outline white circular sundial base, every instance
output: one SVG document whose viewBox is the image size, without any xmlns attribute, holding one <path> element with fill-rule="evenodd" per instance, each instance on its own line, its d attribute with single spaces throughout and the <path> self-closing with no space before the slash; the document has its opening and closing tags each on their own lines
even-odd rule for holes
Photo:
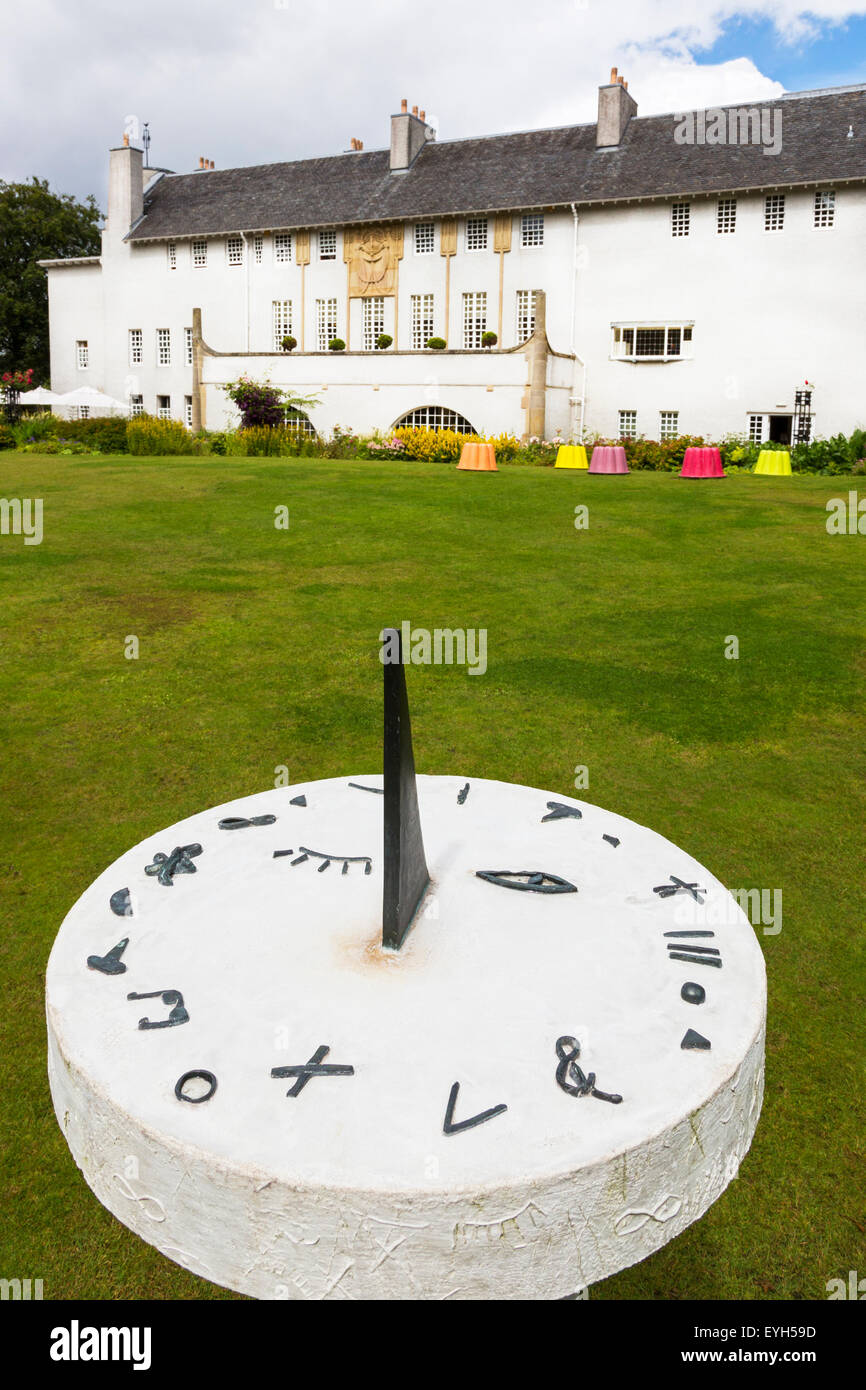
<svg viewBox="0 0 866 1390">
<path fill-rule="evenodd" d="M 99 1200 L 127 1226 L 179 1264 L 219 1284 L 262 1299 L 558 1299 L 647 1257 L 703 1214 L 736 1174 L 754 1132 L 762 1100 L 766 972 L 752 928 L 727 890 L 691 857 L 656 833 L 596 806 L 568 800 L 583 816 L 541 821 L 559 794 L 474 778 L 464 804 L 457 801 L 463 778 L 418 777 L 418 797 L 432 887 L 399 953 L 381 947 L 383 798 L 337 778 L 270 791 L 203 812 L 152 836 L 117 860 L 79 899 L 59 930 L 47 970 L 49 1074 L 56 1113 L 76 1161 Z M 556 1082 L 563 1036 L 579 1040 L 582 1073 L 622 1103 L 567 1092 Z M 520 892 L 476 877 L 477 870 L 542 871 L 577 885 L 577 893 Z M 177 874 L 169 888 L 143 872 L 156 853 L 199 842 L 195 874 Z M 204 1069 L 217 1077 L 217 1091 L 201 1104 L 178 1100 L 174 1086 L 185 1072 Z M 352 1074 L 315 1074 L 291 1097 L 297 1078 L 271 1076 L 274 1068 L 307 1065 L 321 1046 L 330 1049 L 319 1064 L 354 1068 Z M 138 1020 L 164 1021 L 172 1001 L 127 995 L 179 990 L 188 1022 L 142 1030 Z M 122 974 L 106 975 L 86 965 L 126 936 Z M 669 958 L 691 944 L 719 951 L 722 968 Z M 219 831 L 221 817 L 276 815 L 272 825 Z M 704 891 L 663 897 L 652 891 L 673 876 Z M 128 886 L 133 916 L 115 917 L 108 898 Z M 693 1005 L 680 996 L 686 980 L 704 986 L 706 1001 Z M 335 858 L 326 871 L 314 856 L 294 865 L 302 846 Z M 689 1028 L 711 1043 L 708 1050 L 680 1046 Z M 442 1132 L 454 1082 L 459 1083 L 450 1133 Z M 460 1124 L 498 1106 L 508 1107 L 467 1129 Z M 680 939 L 664 933 L 691 930 L 715 935 Z M 383 785 L 373 774 L 350 779 L 369 787 Z"/>
</svg>

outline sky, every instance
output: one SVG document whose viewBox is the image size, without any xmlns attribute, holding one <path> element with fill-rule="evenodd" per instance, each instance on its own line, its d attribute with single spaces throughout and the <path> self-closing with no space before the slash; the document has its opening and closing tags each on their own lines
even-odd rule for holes
<svg viewBox="0 0 866 1390">
<path fill-rule="evenodd" d="M 120 144 L 128 116 L 150 124 L 152 166 L 190 172 L 204 155 L 222 168 L 341 153 L 355 136 L 370 150 L 388 145 L 390 115 L 405 97 L 435 119 L 442 140 L 594 121 L 598 88 L 616 64 L 643 115 L 774 98 L 784 91 L 866 82 L 866 0 L 812 0 L 807 8 L 796 0 L 410 0 L 150 0 L 138 7 L 107 0 L 29 0 L 5 26 L 0 54 L 0 180 L 46 179 L 55 191 L 105 200 L 109 147 Z"/>
</svg>

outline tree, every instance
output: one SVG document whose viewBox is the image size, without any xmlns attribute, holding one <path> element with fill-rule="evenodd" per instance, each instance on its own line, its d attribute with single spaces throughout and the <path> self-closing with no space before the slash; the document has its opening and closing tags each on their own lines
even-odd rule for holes
<svg viewBox="0 0 866 1390">
<path fill-rule="evenodd" d="M 33 368 L 35 382 L 48 385 L 50 369 L 47 278 L 37 261 L 99 254 L 101 243 L 99 229 L 101 213 L 92 194 L 83 204 L 72 197 L 51 192 L 47 181 L 34 178 L 28 183 L 10 184 L 0 180 L 0 372 Z"/>
</svg>

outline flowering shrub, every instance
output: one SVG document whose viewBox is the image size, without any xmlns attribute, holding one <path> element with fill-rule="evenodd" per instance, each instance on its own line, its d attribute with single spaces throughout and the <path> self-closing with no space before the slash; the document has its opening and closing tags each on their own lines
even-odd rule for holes
<svg viewBox="0 0 866 1390">
<path fill-rule="evenodd" d="M 0 421 L 0 450 L 14 448 L 16 444 L 16 438 L 11 428 Z"/>
<path fill-rule="evenodd" d="M 188 455 L 196 451 L 193 437 L 180 422 L 155 418 L 142 414 L 128 421 L 126 427 L 127 449 L 129 454 L 135 456 Z"/>
</svg>

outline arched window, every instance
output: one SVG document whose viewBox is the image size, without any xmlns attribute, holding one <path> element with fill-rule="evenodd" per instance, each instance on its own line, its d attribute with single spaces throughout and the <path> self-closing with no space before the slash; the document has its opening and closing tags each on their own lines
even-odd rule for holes
<svg viewBox="0 0 866 1390">
<path fill-rule="evenodd" d="M 308 416 L 302 411 L 295 409 L 287 409 L 285 420 L 287 429 L 306 436 L 315 437 L 316 431 Z"/>
<path fill-rule="evenodd" d="M 446 429 L 465 434 L 477 433 L 467 419 L 453 410 L 438 406 L 425 406 L 415 408 L 396 421 L 393 428 L 413 428 Z"/>
</svg>

